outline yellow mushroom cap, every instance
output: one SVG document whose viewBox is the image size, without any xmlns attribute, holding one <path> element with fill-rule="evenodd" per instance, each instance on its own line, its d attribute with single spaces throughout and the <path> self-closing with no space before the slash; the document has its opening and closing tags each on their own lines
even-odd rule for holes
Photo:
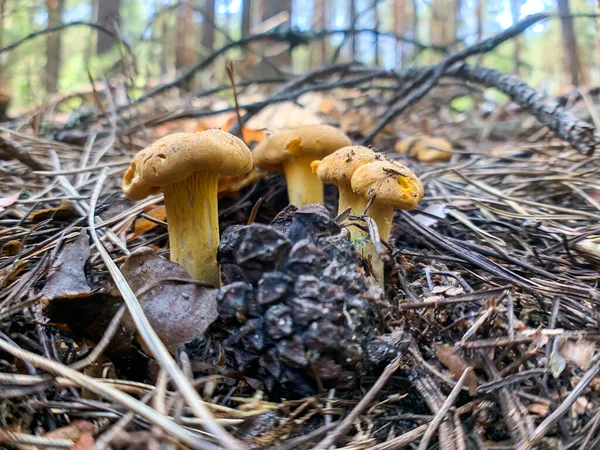
<svg viewBox="0 0 600 450">
<path fill-rule="evenodd" d="M 445 139 L 441 138 L 437 138 L 425 135 L 419 136 L 418 135 L 408 137 L 398 142 L 397 143 L 395 148 L 397 153 L 407 153 L 411 156 L 414 156 L 420 162 L 426 162 L 448 161 L 452 155 L 452 144 Z"/>
<path fill-rule="evenodd" d="M 330 154 L 321 160 L 313 162 L 312 167 L 321 181 L 338 185 L 345 184 L 349 184 L 352 176 L 357 168 L 365 164 L 378 160 L 383 160 L 384 156 L 375 152 L 371 149 L 363 146 L 348 146 L 340 149 Z"/>
<path fill-rule="evenodd" d="M 270 105 L 260 111 L 257 115 L 252 117 L 245 125 L 250 129 L 261 130 L 266 129 L 277 132 L 282 130 L 296 128 L 301 126 L 322 124 L 323 122 L 319 117 L 309 110 L 290 101 L 275 103 Z"/>
<path fill-rule="evenodd" d="M 393 161 L 385 160 L 387 161 L 376 161 L 362 165 L 356 169 L 351 179 L 352 190 L 357 194 L 361 195 L 369 199 L 375 196 L 376 198 L 375 202 L 388 205 L 398 209 L 408 210 L 413 209 L 420 203 L 424 192 L 422 183 L 413 172 L 401 164 Z"/>
<path fill-rule="evenodd" d="M 244 142 L 231 134 L 219 129 L 210 129 L 196 133 L 176 133 L 163 137 L 145 149 L 136 154 L 123 178 L 122 187 L 126 196 L 133 200 L 139 200 L 158 192 L 162 186 L 180 182 L 186 179 L 195 172 L 202 170 L 210 170 L 225 175 L 241 175 L 250 171 L 253 165 L 252 154 Z"/>
<path fill-rule="evenodd" d="M 259 167 L 266 170 L 281 171 L 283 163 L 291 158 L 310 155 L 316 159 L 322 158 L 340 148 L 350 145 L 350 139 L 338 129 L 328 125 L 308 125 L 282 131 L 274 134 L 256 147 L 253 152 L 255 164 Z"/>
</svg>

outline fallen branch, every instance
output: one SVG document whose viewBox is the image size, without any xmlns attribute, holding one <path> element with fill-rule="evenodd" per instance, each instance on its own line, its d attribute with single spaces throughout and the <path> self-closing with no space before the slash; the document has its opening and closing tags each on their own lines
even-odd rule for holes
<svg viewBox="0 0 600 450">
<path fill-rule="evenodd" d="M 9 159 L 16 159 L 34 171 L 45 171 L 49 170 L 49 167 L 35 159 L 15 141 L 7 137 L 0 136 L 0 159 L 8 160 Z"/>
<path fill-rule="evenodd" d="M 490 87 L 497 88 L 507 95 L 516 103 L 528 111 L 542 123 L 552 130 L 556 136 L 571 144 L 575 148 L 583 154 L 588 156 L 593 154 L 597 143 L 594 133 L 594 127 L 589 123 L 579 119 L 564 109 L 558 101 L 540 94 L 516 75 L 508 74 L 492 69 L 481 67 L 475 67 L 465 64 L 461 64 L 448 71 L 447 75 L 459 77 L 468 81 Z"/>
<path fill-rule="evenodd" d="M 464 60 L 468 57 L 489 52 L 504 42 L 520 34 L 532 25 L 549 17 L 548 13 L 541 13 L 530 15 L 504 31 L 480 43 L 451 54 L 444 58 L 439 65 L 429 68 L 420 73 L 410 84 L 400 91 L 391 103 L 395 104 L 374 127 L 363 140 L 363 143 L 371 142 L 384 128 L 390 122 L 410 106 L 425 96 L 437 83 L 447 69 L 454 64 Z"/>
</svg>

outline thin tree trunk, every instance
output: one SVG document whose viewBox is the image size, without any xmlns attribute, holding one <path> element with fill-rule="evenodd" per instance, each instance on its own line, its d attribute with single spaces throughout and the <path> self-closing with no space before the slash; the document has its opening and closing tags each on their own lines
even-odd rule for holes
<svg viewBox="0 0 600 450">
<path fill-rule="evenodd" d="M 171 50 L 170 46 L 169 37 L 169 28 L 168 23 L 166 17 L 163 17 L 161 24 L 161 47 L 162 51 L 161 56 L 161 72 L 164 74 L 168 72 L 169 68 L 169 55 Z"/>
<path fill-rule="evenodd" d="M 349 8 L 350 16 L 350 27 L 355 29 L 356 25 L 357 12 L 356 9 L 356 0 L 350 0 Z M 356 49 L 357 37 L 354 32 L 350 37 L 350 47 L 351 57 L 353 61 L 356 60 Z"/>
<path fill-rule="evenodd" d="M 521 66 L 520 56 L 522 44 L 520 36 L 517 36 L 513 39 L 514 43 L 514 73 L 519 74 Z M 512 23 L 514 24 L 518 22 L 520 17 L 521 0 L 511 0 L 510 5 L 511 9 Z"/>
<path fill-rule="evenodd" d="M 242 38 L 246 38 L 250 35 L 251 21 L 251 17 L 252 7 L 251 0 L 243 0 L 242 11 L 242 26 L 241 30 Z"/>
<path fill-rule="evenodd" d="M 114 32 L 115 34 L 119 32 L 120 16 L 120 0 L 98 0 L 97 21 L 98 24 Z M 104 54 L 112 48 L 116 41 L 113 37 L 105 33 L 99 32 L 98 34 L 96 51 L 98 55 Z"/>
<path fill-rule="evenodd" d="M 378 10 L 377 5 L 379 0 L 373 0 L 372 6 L 373 10 L 374 18 L 374 28 L 376 32 L 380 31 L 380 23 Z M 375 65 L 379 67 L 381 62 L 380 59 L 380 46 L 379 35 L 375 33 L 375 40 L 374 44 L 375 54 Z"/>
<path fill-rule="evenodd" d="M 214 50 L 214 38 L 215 32 L 213 24 L 215 23 L 215 0 L 205 0 L 204 10 L 205 16 L 203 21 L 202 30 L 202 47 L 210 53 Z"/>
<path fill-rule="evenodd" d="M 274 69 L 273 66 L 284 69 L 291 65 L 291 55 L 289 51 L 284 51 L 280 54 L 270 58 L 271 65 L 264 61 L 259 64 L 259 71 L 263 77 L 269 77 L 278 75 Z M 262 13 L 261 17 L 263 22 L 281 12 L 288 12 L 290 21 L 291 23 L 292 5 L 292 0 L 281 0 L 277 1 L 267 0 L 263 0 L 262 7 Z"/>
<path fill-rule="evenodd" d="M 394 33 L 402 36 L 406 35 L 405 26 L 406 13 L 405 8 L 405 0 L 396 0 L 394 7 Z M 405 47 L 405 42 L 402 40 L 398 40 L 396 43 L 396 59 L 395 57 L 396 66 L 399 68 L 403 66 L 404 53 Z"/>
<path fill-rule="evenodd" d="M 321 30 L 325 29 L 326 9 L 326 0 L 315 0 L 314 12 L 313 17 L 313 25 L 316 30 Z M 315 43 L 316 51 L 314 56 L 313 61 L 314 66 L 318 67 L 322 66 L 325 62 L 326 58 L 326 38 L 324 38 Z"/>
<path fill-rule="evenodd" d="M 6 12 L 6 0 L 0 0 L 0 48 L 3 48 L 4 44 L 4 20 Z M 3 78 L 3 72 L 4 68 L 3 64 L 0 63 L 0 80 L 4 79 Z"/>
<path fill-rule="evenodd" d="M 458 32 L 460 24 L 461 14 L 462 0 L 454 0 L 454 8 L 453 15 L 452 28 L 451 32 L 449 36 L 449 43 L 452 47 L 457 41 L 458 37 Z"/>
<path fill-rule="evenodd" d="M 55 33 L 47 34 L 46 43 L 45 87 L 47 93 L 55 93 L 58 89 L 59 74 L 61 59 L 61 33 Z M 47 24 L 48 28 L 61 24 L 61 18 L 64 5 L 64 0 L 46 0 L 46 4 L 48 16 L 48 20 Z"/>
<path fill-rule="evenodd" d="M 193 53 L 193 46 L 194 42 L 193 37 L 193 24 L 192 20 L 193 16 L 193 9 L 191 5 L 187 4 L 180 5 L 177 10 L 176 33 L 175 58 L 175 63 L 176 69 L 192 66 L 194 60 Z"/>
<path fill-rule="evenodd" d="M 477 5 L 476 15 L 477 17 L 477 23 L 476 27 L 477 31 L 477 43 L 481 42 L 483 37 L 483 25 L 485 5 L 485 0 L 478 0 Z"/>
<path fill-rule="evenodd" d="M 559 15 L 561 19 L 561 25 L 564 54 L 565 68 L 568 73 L 572 87 L 578 87 L 581 81 L 581 69 L 576 38 L 573 27 L 573 22 L 570 16 L 570 9 L 569 0 L 557 0 Z"/>
</svg>

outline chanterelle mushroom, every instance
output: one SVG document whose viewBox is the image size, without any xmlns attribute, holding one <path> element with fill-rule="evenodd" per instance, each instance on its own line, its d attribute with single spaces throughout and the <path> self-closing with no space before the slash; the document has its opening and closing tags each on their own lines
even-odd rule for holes
<svg viewBox="0 0 600 450">
<path fill-rule="evenodd" d="M 424 192 L 422 183 L 413 172 L 401 164 L 390 160 L 376 161 L 362 165 L 355 170 L 351 180 L 351 187 L 354 192 L 363 198 L 365 209 L 369 201 L 373 200 L 366 214 L 373 219 L 378 227 L 380 238 L 386 241 L 389 237 L 395 209 L 412 210 L 420 203 Z M 371 244 L 364 247 L 363 255 L 370 259 L 375 275 L 382 284 L 383 280 L 383 264 Z"/>
<path fill-rule="evenodd" d="M 255 164 L 262 169 L 272 171 L 283 171 L 287 180 L 289 202 L 297 206 L 301 206 L 316 203 L 323 204 L 323 182 L 312 172 L 311 165 L 312 161 L 322 158 L 340 148 L 350 145 L 350 139 L 341 131 L 328 125 L 307 125 L 300 127 L 282 131 L 274 134 L 256 147 L 253 152 Z"/>
<path fill-rule="evenodd" d="M 136 154 L 123 178 L 122 187 L 126 196 L 133 200 L 139 200 L 149 195 L 158 193 L 162 187 L 164 194 L 169 230 L 171 260 L 180 264 L 195 278 L 220 286 L 220 273 L 216 258 L 219 241 L 218 212 L 217 196 L 219 175 L 241 175 L 250 171 L 253 163 L 251 152 L 243 141 L 228 133 L 217 129 L 211 129 L 197 133 L 179 133 L 168 135 Z"/>
<path fill-rule="evenodd" d="M 338 187 L 339 195 L 338 215 L 350 207 L 352 214 L 361 214 L 364 212 L 365 204 L 363 197 L 353 192 L 351 185 L 351 179 L 356 169 L 363 165 L 374 161 L 383 159 L 382 155 L 375 152 L 369 148 L 361 146 L 348 146 L 340 149 L 332 153 L 321 160 L 316 160 L 311 163 L 312 170 L 316 173 L 321 182 L 334 184 Z"/>
<path fill-rule="evenodd" d="M 397 153 L 406 154 L 413 156 L 420 162 L 428 163 L 446 161 L 450 160 L 453 148 L 451 143 L 442 138 L 437 138 L 425 135 L 414 135 L 401 140 L 396 143 L 395 149 Z"/>
</svg>

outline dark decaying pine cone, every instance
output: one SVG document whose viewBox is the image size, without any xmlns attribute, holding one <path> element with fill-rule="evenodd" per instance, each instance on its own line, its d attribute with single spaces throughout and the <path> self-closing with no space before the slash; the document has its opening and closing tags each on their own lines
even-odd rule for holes
<svg viewBox="0 0 600 450">
<path fill-rule="evenodd" d="M 382 300 L 382 291 L 365 273 L 362 259 L 358 256 L 349 240 L 340 234 L 340 228 L 323 207 L 312 205 L 304 208 L 288 207 L 273 220 L 272 225 L 257 224 L 229 227 L 222 235 L 219 256 L 226 284 L 218 293 L 218 308 L 224 327 L 230 334 L 223 345 L 228 362 L 252 379 L 262 381 L 265 389 L 286 396 L 309 395 L 326 387 L 351 388 L 366 370 L 366 349 L 381 322 L 379 311 Z"/>
</svg>

